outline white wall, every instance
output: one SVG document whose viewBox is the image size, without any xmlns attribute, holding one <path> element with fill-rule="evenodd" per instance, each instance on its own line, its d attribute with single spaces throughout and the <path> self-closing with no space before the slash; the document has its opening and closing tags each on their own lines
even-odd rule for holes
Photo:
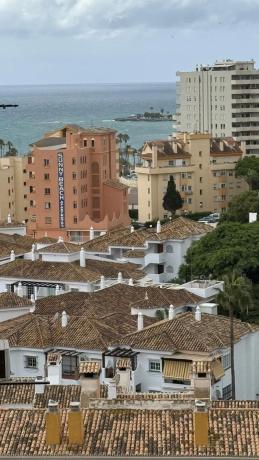
<svg viewBox="0 0 259 460">
<path fill-rule="evenodd" d="M 19 348 L 20 349 L 10 348 L 10 369 L 12 377 L 25 377 L 30 378 L 30 377 L 34 378 L 40 375 L 45 377 L 45 354 L 42 350 Z M 35 356 L 39 359 L 37 361 L 38 363 L 38 369 L 26 368 L 25 365 L 25 356 Z"/>
<path fill-rule="evenodd" d="M 10 319 L 18 317 L 26 314 L 30 312 L 30 306 L 26 307 L 20 307 L 14 308 L 14 307 L 2 309 L 0 309 L 0 322 L 6 321 Z"/>
<path fill-rule="evenodd" d="M 259 332 L 255 332 L 242 337 L 241 339 L 235 346 L 235 371 L 236 393 L 236 399 L 244 399 L 255 400 L 258 393 L 259 395 L 259 352 L 258 354 L 259 346 Z"/>
</svg>

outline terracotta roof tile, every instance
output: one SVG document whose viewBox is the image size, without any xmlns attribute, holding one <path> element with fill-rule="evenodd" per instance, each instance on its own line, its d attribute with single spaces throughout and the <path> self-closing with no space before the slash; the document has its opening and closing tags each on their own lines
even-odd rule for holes
<svg viewBox="0 0 259 460">
<path fill-rule="evenodd" d="M 85 362 L 80 362 L 79 370 L 79 374 L 85 374 L 90 373 L 99 374 L 101 371 L 101 366 L 100 362 L 94 361 L 83 361 Z"/>
<path fill-rule="evenodd" d="M 179 217 L 167 223 L 162 225 L 160 233 L 156 233 L 155 229 L 139 229 L 132 232 L 127 227 L 109 232 L 106 235 L 98 237 L 88 242 L 83 245 L 86 251 L 107 252 L 110 245 L 111 246 L 116 246 L 136 248 L 144 248 L 145 242 L 148 241 L 160 241 L 184 239 L 196 235 L 203 235 L 213 230 L 213 228 L 205 224 L 182 217 Z"/>
<path fill-rule="evenodd" d="M 117 409 L 87 409 L 82 411 L 84 428 L 84 440 L 82 446 L 68 446 L 67 410 L 61 410 L 61 426 L 62 440 L 61 445 L 47 445 L 45 439 L 45 417 L 46 411 L 43 409 L 25 410 L 12 409 L 0 410 L 0 456 L 7 456 L 67 456 L 78 455 L 91 457 L 98 456 L 114 456 L 118 457 L 141 456 L 241 456 L 245 457 L 254 456 L 259 456 L 258 431 L 259 411 L 254 409 L 231 410 L 225 409 L 213 409 L 209 411 L 209 447 L 195 447 L 194 442 L 194 427 L 193 414 L 191 410 L 171 410 Z"/>
<path fill-rule="evenodd" d="M 190 351 L 211 353 L 213 351 L 230 345 L 230 333 L 229 318 L 220 315 L 202 314 L 201 321 L 196 321 L 195 317 L 191 312 L 179 314 L 172 320 L 163 320 L 125 337 L 120 342 L 123 346 L 127 345 L 135 349 L 145 349 L 167 351 Z M 252 325 L 236 320 L 234 322 L 234 332 L 236 341 L 240 340 L 240 338 L 253 330 Z"/>
<path fill-rule="evenodd" d="M 2 292 L 4 293 L 0 293 L 0 309 L 14 308 L 21 307 L 32 306 L 32 302 L 28 299 L 24 297 L 21 297 L 11 292 Z"/>
<path fill-rule="evenodd" d="M 71 253 L 80 252 L 80 245 L 71 243 L 63 242 L 57 242 L 54 244 L 48 245 L 48 246 L 38 250 L 39 253 L 54 253 L 67 254 Z"/>
</svg>

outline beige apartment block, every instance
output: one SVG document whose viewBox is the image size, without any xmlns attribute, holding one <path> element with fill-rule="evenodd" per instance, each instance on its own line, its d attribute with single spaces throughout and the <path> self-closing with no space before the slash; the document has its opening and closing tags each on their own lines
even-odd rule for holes
<svg viewBox="0 0 259 460">
<path fill-rule="evenodd" d="M 155 219 L 161 219 L 169 217 L 170 213 L 163 209 L 163 197 L 167 189 L 168 182 L 172 175 L 184 202 L 183 207 L 179 213 L 200 212 L 205 211 L 222 213 L 226 209 L 230 200 L 236 195 L 248 189 L 247 185 L 243 179 L 236 178 L 234 170 L 236 162 L 242 158 L 243 152 L 240 144 L 232 138 L 214 138 L 208 133 L 178 133 L 177 137 L 173 137 L 168 140 L 159 140 L 148 142 L 144 145 L 142 153 L 142 165 L 135 168 L 138 175 L 139 221 L 143 222 Z"/>
<path fill-rule="evenodd" d="M 27 171 L 26 166 L 27 162 L 27 158 L 19 156 L 9 156 L 0 158 L 0 222 L 7 221 L 8 216 L 10 213 L 11 220 L 14 221 L 21 222 L 27 219 L 27 209 L 28 205 L 27 196 Z"/>
<path fill-rule="evenodd" d="M 180 132 L 209 132 L 215 137 L 222 137 L 231 136 L 240 141 L 244 141 L 244 149 L 247 154 L 259 155 L 259 69 L 255 69 L 255 61 L 233 61 L 229 59 L 224 61 L 217 61 L 212 65 L 198 65 L 194 71 L 188 72 L 176 72 L 179 79 L 176 85 L 176 113 L 177 119 L 176 130 Z"/>
</svg>

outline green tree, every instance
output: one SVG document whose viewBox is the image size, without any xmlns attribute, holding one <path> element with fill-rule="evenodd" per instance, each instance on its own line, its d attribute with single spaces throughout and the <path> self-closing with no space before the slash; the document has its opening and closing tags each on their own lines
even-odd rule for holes
<svg viewBox="0 0 259 460">
<path fill-rule="evenodd" d="M 6 145 L 8 148 L 8 152 L 6 153 L 9 153 L 11 149 L 12 147 L 13 149 L 13 145 L 11 141 L 7 141 L 6 144 Z"/>
<path fill-rule="evenodd" d="M 198 241 L 194 242 L 188 250 L 185 259 L 185 264 L 181 265 L 178 275 L 182 281 L 186 281 L 204 276 L 206 278 L 220 279 L 223 275 L 227 274 L 235 269 L 247 276 L 253 283 L 259 283 L 259 222 L 243 224 L 236 222 L 224 223 L 216 227 L 216 229 L 210 232 Z"/>
<path fill-rule="evenodd" d="M 183 201 L 180 194 L 176 189 L 175 183 L 173 177 L 171 176 L 169 181 L 168 183 L 167 190 L 164 196 L 163 201 L 163 208 L 166 210 L 170 211 L 172 215 L 175 215 L 176 210 L 181 209 L 183 205 Z"/>
<path fill-rule="evenodd" d="M 5 143 L 1 138 L 0 140 L 0 147 L 1 157 L 3 156 L 4 146 L 5 148 Z"/>
<path fill-rule="evenodd" d="M 224 291 L 219 291 L 216 301 L 224 310 L 228 311 L 229 315 L 230 323 L 230 338 L 231 360 L 231 373 L 232 393 L 232 397 L 233 401 L 236 397 L 235 384 L 235 374 L 234 351 L 235 338 L 234 335 L 234 316 L 237 311 L 241 311 L 249 308 L 252 304 L 251 287 L 251 283 L 245 276 L 239 275 L 241 274 L 233 270 L 233 272 L 223 277 L 224 285 Z"/>
<path fill-rule="evenodd" d="M 17 156 L 18 152 L 16 148 L 12 147 L 11 147 L 9 151 L 4 155 L 7 156 Z"/>
<path fill-rule="evenodd" d="M 247 223 L 249 220 L 249 212 L 257 212 L 259 215 L 259 196 L 258 192 L 254 191 L 246 191 L 234 197 L 229 203 L 227 211 L 221 214 L 220 221 L 219 223 L 226 222 L 234 222 Z"/>
<path fill-rule="evenodd" d="M 255 156 L 247 156 L 242 159 L 238 161 L 236 165 L 235 170 L 236 177 L 241 177 L 245 179 L 249 186 L 250 191 L 251 190 L 258 190 L 259 188 L 259 158 Z"/>
</svg>

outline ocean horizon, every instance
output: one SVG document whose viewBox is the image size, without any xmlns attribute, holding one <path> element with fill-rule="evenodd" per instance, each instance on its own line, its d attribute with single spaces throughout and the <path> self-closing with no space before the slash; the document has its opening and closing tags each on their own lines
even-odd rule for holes
<svg viewBox="0 0 259 460">
<path fill-rule="evenodd" d="M 163 110 L 172 114 L 175 110 L 175 83 L 155 83 L 104 83 L 70 84 L 18 85 L 0 85 L 0 104 L 19 104 L 17 108 L 0 109 L 0 139 L 12 142 L 20 154 L 26 154 L 29 150 L 29 144 L 41 138 L 45 132 L 54 130 L 66 124 L 73 123 L 87 127 L 96 126 L 102 126 L 115 129 L 119 132 L 127 133 L 130 138 L 128 142 L 131 146 L 138 148 L 146 141 L 157 138 L 165 138 L 172 133 L 172 122 L 116 122 L 115 118 L 148 111 L 153 107 L 154 111 Z"/>
</svg>

